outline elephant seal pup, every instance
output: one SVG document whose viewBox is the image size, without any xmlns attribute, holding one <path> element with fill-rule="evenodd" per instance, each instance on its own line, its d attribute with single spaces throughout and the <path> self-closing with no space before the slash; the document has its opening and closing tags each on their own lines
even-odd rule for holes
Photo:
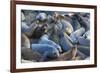
<svg viewBox="0 0 100 73">
<path fill-rule="evenodd" d="M 61 47 L 57 44 L 51 40 L 50 41 L 48 35 L 44 34 L 46 35 L 43 35 L 40 39 L 39 44 L 46 44 L 50 45 L 54 47 L 61 53 L 62 51 Z"/>
<path fill-rule="evenodd" d="M 69 38 L 65 36 L 63 32 L 59 32 L 59 39 L 60 45 L 62 48 L 63 52 L 66 52 L 72 49 L 73 48 L 73 44 L 72 43 L 69 39 Z"/>
<path fill-rule="evenodd" d="M 77 43 L 78 41 L 78 37 L 82 36 L 85 32 L 85 28 L 81 27 L 81 28 L 73 32 L 72 32 L 70 36 L 73 42 L 73 43 Z"/>
<path fill-rule="evenodd" d="M 42 53 L 42 57 L 41 61 L 48 61 L 48 59 L 53 59 L 58 57 L 59 55 L 59 51 L 55 48 L 47 44 L 32 44 L 31 49 L 32 47 L 32 51 L 35 51 L 40 53 L 41 55 Z"/>
</svg>

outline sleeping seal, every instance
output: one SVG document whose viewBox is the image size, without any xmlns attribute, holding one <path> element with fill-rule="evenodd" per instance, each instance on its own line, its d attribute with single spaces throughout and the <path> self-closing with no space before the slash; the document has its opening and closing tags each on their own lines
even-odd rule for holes
<svg viewBox="0 0 100 73">
<path fill-rule="evenodd" d="M 46 44 L 50 45 L 54 47 L 60 52 L 62 52 L 62 50 L 60 46 L 51 40 L 50 41 L 48 35 L 44 34 L 46 35 L 43 35 L 40 39 L 39 44 Z"/>
<path fill-rule="evenodd" d="M 82 45 L 86 46 L 90 46 L 90 40 L 83 37 L 79 37 L 78 40 L 79 44 Z"/>
<path fill-rule="evenodd" d="M 78 38 L 84 34 L 85 32 L 85 28 L 81 27 L 81 28 L 73 32 L 72 32 L 70 36 L 73 42 L 73 43 L 77 43 L 78 42 Z"/>
<path fill-rule="evenodd" d="M 28 37 L 24 34 L 22 32 L 21 37 L 21 47 L 30 48 L 30 41 Z"/>
<path fill-rule="evenodd" d="M 59 39 L 60 45 L 62 48 L 64 53 L 65 52 L 66 52 L 72 49 L 73 45 L 68 37 L 65 36 L 63 32 L 60 32 L 59 35 Z"/>
<path fill-rule="evenodd" d="M 42 53 L 42 57 L 43 57 L 41 61 L 48 61 L 48 59 L 53 59 L 59 56 L 59 51 L 55 48 L 54 47 L 47 44 L 32 44 L 31 47 L 32 47 L 32 51 L 35 51 L 40 53 L 41 55 Z"/>
<path fill-rule="evenodd" d="M 75 16 L 81 25 L 81 26 L 85 28 L 86 31 L 90 29 L 90 21 L 86 19 L 80 14 L 76 14 L 73 16 Z"/>
<path fill-rule="evenodd" d="M 21 59 L 22 59 L 34 62 L 40 61 L 41 57 L 42 57 L 41 54 L 35 51 L 31 51 L 33 50 L 30 48 L 22 47 L 21 50 Z"/>
</svg>

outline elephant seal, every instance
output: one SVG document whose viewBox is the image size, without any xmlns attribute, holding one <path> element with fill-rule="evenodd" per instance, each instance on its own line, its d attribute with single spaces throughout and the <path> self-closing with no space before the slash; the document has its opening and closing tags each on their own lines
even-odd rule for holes
<svg viewBox="0 0 100 73">
<path fill-rule="evenodd" d="M 84 55 L 89 56 L 90 56 L 90 47 L 89 46 L 79 45 L 78 46 L 78 50 L 84 54 Z"/>
<path fill-rule="evenodd" d="M 22 47 L 21 50 L 21 57 L 22 59 L 31 61 L 36 62 L 40 61 L 41 57 L 42 57 L 41 54 L 35 51 L 31 51 L 33 50 L 30 48 Z"/>
<path fill-rule="evenodd" d="M 74 15 L 70 18 L 72 19 L 71 25 L 72 24 L 74 31 L 76 31 L 76 30 L 81 28 L 81 26 L 79 22 L 75 16 Z"/>
<path fill-rule="evenodd" d="M 21 37 L 21 47 L 30 48 L 30 41 L 28 37 L 24 34 L 22 32 Z"/>
<path fill-rule="evenodd" d="M 42 13 L 39 13 L 36 17 L 37 20 L 42 21 L 46 20 L 47 18 L 47 17 L 46 13 L 40 12 Z"/>
<path fill-rule="evenodd" d="M 73 32 L 73 28 L 71 24 L 68 20 L 66 20 L 63 18 L 61 18 L 58 16 L 59 19 L 57 20 L 55 24 L 57 25 L 55 26 L 59 29 L 57 30 L 62 30 L 62 31 L 67 33 L 68 34 L 72 33 Z"/>
<path fill-rule="evenodd" d="M 47 29 L 47 24 L 44 24 L 44 25 L 36 27 L 33 32 L 30 38 L 36 39 L 40 39 L 40 37 L 44 34 L 46 29 Z"/>
<path fill-rule="evenodd" d="M 32 51 L 40 52 L 38 53 L 42 54 L 42 61 L 48 61 L 48 59 L 53 59 L 58 57 L 59 55 L 59 51 L 55 48 L 47 44 L 33 44 L 31 45 Z"/>
<path fill-rule="evenodd" d="M 83 28 L 84 27 L 86 30 L 86 31 L 90 29 L 90 21 L 86 19 L 80 14 L 76 14 L 73 16 L 75 16 Z"/>
<path fill-rule="evenodd" d="M 85 32 L 85 28 L 81 27 L 81 28 L 73 32 L 72 32 L 70 36 L 73 42 L 73 43 L 77 43 L 78 41 L 78 37 L 82 36 Z"/>
<path fill-rule="evenodd" d="M 69 39 L 69 38 L 65 36 L 63 32 L 59 32 L 59 41 L 60 45 L 62 48 L 63 52 L 67 52 L 67 51 L 72 49 L 73 45 Z"/>
<path fill-rule="evenodd" d="M 39 44 L 46 44 L 50 45 L 54 47 L 61 53 L 62 51 L 61 47 L 57 44 L 51 40 L 50 41 L 48 35 L 44 34 L 46 35 L 43 35 L 40 39 Z"/>
<path fill-rule="evenodd" d="M 83 37 L 79 37 L 78 40 L 79 44 L 85 46 L 90 46 L 90 40 Z"/>
<path fill-rule="evenodd" d="M 27 31 L 29 28 L 29 26 L 25 23 L 27 22 L 21 22 L 21 31 L 22 33 L 27 32 Z"/>
<path fill-rule="evenodd" d="M 82 36 L 85 38 L 90 40 L 90 30 L 89 30 Z"/>
</svg>

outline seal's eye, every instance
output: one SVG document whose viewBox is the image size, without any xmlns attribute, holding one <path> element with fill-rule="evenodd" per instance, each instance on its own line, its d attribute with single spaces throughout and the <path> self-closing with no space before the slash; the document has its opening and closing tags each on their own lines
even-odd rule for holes
<svg viewBox="0 0 100 73">
<path fill-rule="evenodd" d="M 53 52 L 54 57 L 57 58 L 59 56 L 59 52 L 57 51 L 58 52 Z"/>
<path fill-rule="evenodd" d="M 53 53 L 54 57 L 57 57 L 57 54 L 55 53 Z"/>
</svg>

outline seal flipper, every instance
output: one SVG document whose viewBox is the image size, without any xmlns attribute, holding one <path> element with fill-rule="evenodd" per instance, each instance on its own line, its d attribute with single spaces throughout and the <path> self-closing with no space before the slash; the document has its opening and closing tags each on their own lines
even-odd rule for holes
<svg viewBox="0 0 100 73">
<path fill-rule="evenodd" d="M 45 52 L 42 56 L 40 60 L 38 61 L 42 62 L 47 61 L 47 58 L 48 52 Z"/>
</svg>

